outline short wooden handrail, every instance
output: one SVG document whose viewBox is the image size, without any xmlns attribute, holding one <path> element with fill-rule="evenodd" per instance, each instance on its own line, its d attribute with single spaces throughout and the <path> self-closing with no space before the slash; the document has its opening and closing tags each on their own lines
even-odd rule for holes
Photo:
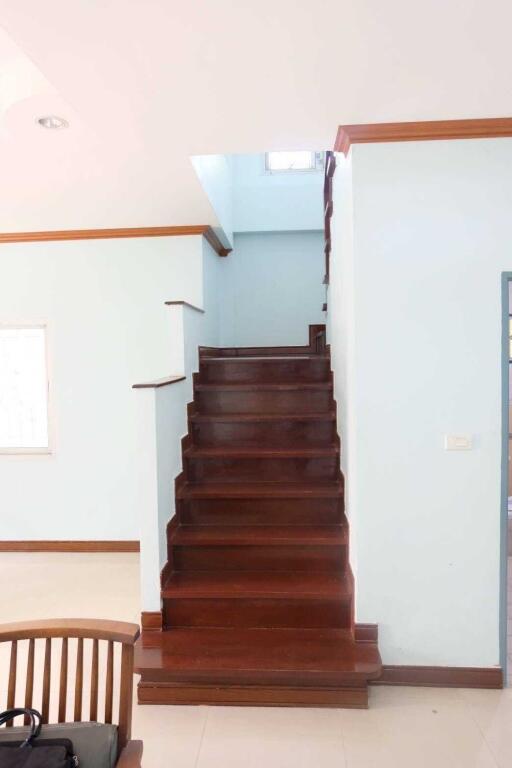
<svg viewBox="0 0 512 768">
<path fill-rule="evenodd" d="M 186 379 L 186 376 L 182 375 L 170 375 L 172 376 L 165 377 L 148 382 L 140 383 L 132 385 L 132 389 L 155 389 L 167 386 L 176 383 L 180 382 Z"/>
</svg>

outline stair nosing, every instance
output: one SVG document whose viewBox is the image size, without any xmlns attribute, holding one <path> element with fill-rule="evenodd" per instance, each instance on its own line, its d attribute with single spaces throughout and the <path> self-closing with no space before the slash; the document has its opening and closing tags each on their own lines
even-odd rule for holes
<svg viewBox="0 0 512 768">
<path fill-rule="evenodd" d="M 199 459 L 246 458 L 250 459 L 265 458 L 281 459 L 296 458 L 314 458 L 335 457 L 339 454 L 340 450 L 337 445 L 322 446 L 315 446 L 301 449 L 286 447 L 272 447 L 272 448 L 245 446 L 231 446 L 227 445 L 214 448 L 193 445 L 183 450 L 183 456 L 188 458 Z"/>
<path fill-rule="evenodd" d="M 289 414 L 273 413 L 264 412 L 258 413 L 242 413 L 210 414 L 194 413 L 189 416 L 190 420 L 194 422 L 237 422 L 266 421 L 336 421 L 336 414 L 333 410 L 323 412 L 307 412 L 300 414 L 293 413 Z"/>
</svg>

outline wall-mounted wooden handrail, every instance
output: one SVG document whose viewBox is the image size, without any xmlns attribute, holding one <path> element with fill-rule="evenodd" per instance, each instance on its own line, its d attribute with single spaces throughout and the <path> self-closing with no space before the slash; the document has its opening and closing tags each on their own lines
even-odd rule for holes
<svg viewBox="0 0 512 768">
<path fill-rule="evenodd" d="M 122 228 L 85 229 L 17 232 L 0 233 L 0 244 L 7 243 L 78 240 L 129 238 L 182 236 L 193 235 L 203 236 L 219 256 L 226 256 L 233 250 L 224 246 L 214 229 L 209 225 L 183 225 L 181 226 L 173 226 Z"/>
</svg>

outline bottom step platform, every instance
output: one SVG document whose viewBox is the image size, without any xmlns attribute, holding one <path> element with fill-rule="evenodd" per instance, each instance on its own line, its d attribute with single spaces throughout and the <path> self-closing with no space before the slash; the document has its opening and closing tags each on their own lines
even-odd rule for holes
<svg viewBox="0 0 512 768">
<path fill-rule="evenodd" d="M 177 628 L 161 632 L 144 632 L 135 647 L 135 669 L 141 676 L 138 688 L 138 701 L 142 704 L 209 704 L 263 706 L 352 707 L 363 708 L 368 705 L 368 681 L 381 675 L 381 661 L 377 646 L 368 642 L 355 642 L 347 630 L 269 629 Z"/>
</svg>

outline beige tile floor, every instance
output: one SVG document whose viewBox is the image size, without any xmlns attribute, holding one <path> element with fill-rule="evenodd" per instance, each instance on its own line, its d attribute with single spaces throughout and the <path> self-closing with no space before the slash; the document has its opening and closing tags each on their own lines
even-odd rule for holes
<svg viewBox="0 0 512 768">
<path fill-rule="evenodd" d="M 133 736 L 145 740 L 144 768 L 289 768 L 465 768 L 510 767 L 512 763 L 512 689 L 495 691 L 375 687 L 371 691 L 371 703 L 369 711 L 211 707 L 135 707 Z M 137 621 L 139 615 L 138 560 L 137 555 L 0 554 L 0 621 L 77 615 Z M 5 681 L 5 654 L 0 654 L 0 680 Z M 3 708 L 5 683 L 0 683 L 0 708 Z"/>
</svg>

